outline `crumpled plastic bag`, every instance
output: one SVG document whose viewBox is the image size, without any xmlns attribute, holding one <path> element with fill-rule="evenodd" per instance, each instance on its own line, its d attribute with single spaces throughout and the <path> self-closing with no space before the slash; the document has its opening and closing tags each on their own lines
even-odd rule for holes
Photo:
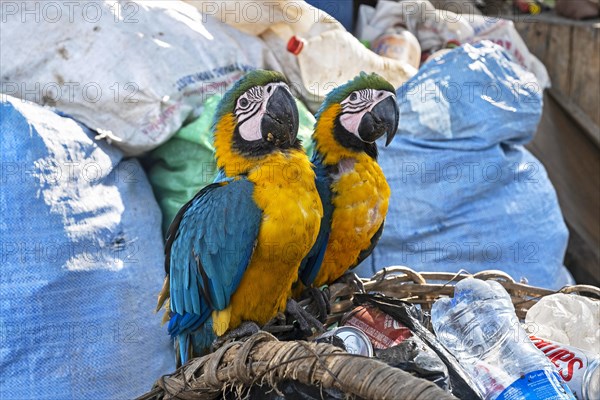
<svg viewBox="0 0 600 400">
<path fill-rule="evenodd" d="M 523 277 L 532 285 L 555 289 L 574 282 L 563 263 L 568 234 L 553 187 L 542 164 L 523 146 L 533 138 L 542 113 L 542 90 L 534 76 L 519 65 L 499 46 L 488 41 L 483 41 L 474 45 L 465 44 L 423 65 L 417 75 L 396 91 L 400 112 L 399 131 L 389 147 L 380 146 L 379 162 L 391 187 L 392 195 L 382 237 L 371 256 L 356 268 L 360 276 L 369 277 L 381 268 L 392 265 L 406 265 L 418 271 L 457 271 L 464 269 L 471 273 L 492 269 L 502 270 L 518 281 Z"/>
<path fill-rule="evenodd" d="M 526 314 L 525 321 L 531 334 L 541 338 L 547 339 L 569 345 L 600 355 L 600 301 L 590 299 L 583 296 L 570 295 L 561 293 L 545 296 L 530 308 Z"/>
<path fill-rule="evenodd" d="M 0 193 L 0 244 L 1 248 L 0 299 L 0 399 L 130 399 L 145 393 L 160 376 L 173 370 L 175 366 L 171 340 L 160 325 L 160 317 L 153 312 L 163 279 L 163 243 L 160 227 L 161 215 L 143 170 L 137 161 L 124 159 L 121 151 L 93 138 L 96 134 L 74 121 L 34 104 L 3 95 L 0 99 L 2 189 Z"/>
</svg>

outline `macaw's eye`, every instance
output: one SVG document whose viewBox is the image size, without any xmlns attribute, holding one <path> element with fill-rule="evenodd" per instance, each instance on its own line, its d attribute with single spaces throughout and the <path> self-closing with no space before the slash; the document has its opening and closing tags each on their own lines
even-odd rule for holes
<svg viewBox="0 0 600 400">
<path fill-rule="evenodd" d="M 241 98 L 243 99 L 240 99 L 239 103 L 240 107 L 245 108 L 247 107 L 249 102 L 248 101 L 246 98 Z"/>
<path fill-rule="evenodd" d="M 355 101 L 357 99 L 357 95 L 356 93 L 352 93 L 350 96 L 350 100 L 353 101 Z"/>
<path fill-rule="evenodd" d="M 272 89 L 272 87 L 271 86 L 267 86 L 266 90 L 268 94 L 269 93 L 270 93 Z"/>
</svg>

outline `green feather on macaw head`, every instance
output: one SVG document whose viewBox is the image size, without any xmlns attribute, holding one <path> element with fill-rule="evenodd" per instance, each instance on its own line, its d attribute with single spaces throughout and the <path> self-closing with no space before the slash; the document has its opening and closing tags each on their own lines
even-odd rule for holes
<svg viewBox="0 0 600 400">
<path fill-rule="evenodd" d="M 386 90 L 395 94 L 395 89 L 391 83 L 376 73 L 367 74 L 366 72 L 362 71 L 356 77 L 344 84 L 339 86 L 328 93 L 316 114 L 316 118 L 318 119 L 321 113 L 331 105 L 342 102 L 347 97 L 354 91 L 365 89 Z"/>
<path fill-rule="evenodd" d="M 255 160 L 277 151 L 286 151 L 290 149 L 301 149 L 301 144 L 297 137 L 299 125 L 298 109 L 285 77 L 280 72 L 261 70 L 252 70 L 242 77 L 225 93 L 216 110 L 212 129 L 214 138 L 215 152 L 218 167 L 221 171 L 234 165 L 238 174 L 244 174 Z M 228 171 L 227 175 L 232 176 Z"/>
<path fill-rule="evenodd" d="M 219 121 L 225 114 L 233 112 L 236 102 L 240 96 L 254 86 L 263 86 L 275 82 L 283 82 L 288 84 L 288 82 L 284 75 L 276 71 L 272 71 L 258 69 L 247 72 L 244 76 L 234 83 L 230 89 L 225 93 L 218 106 L 214 118 L 215 122 Z"/>
<path fill-rule="evenodd" d="M 313 139 L 319 152 L 332 163 L 336 163 L 340 158 L 349 157 L 357 153 L 365 153 L 376 160 L 377 157 L 377 147 L 375 142 L 382 136 L 387 135 L 385 146 L 390 144 L 397 131 L 399 119 L 399 113 L 394 86 L 382 77 L 374 73 L 368 74 L 362 71 L 358 76 L 329 92 L 316 115 L 317 121 L 313 135 Z"/>
</svg>

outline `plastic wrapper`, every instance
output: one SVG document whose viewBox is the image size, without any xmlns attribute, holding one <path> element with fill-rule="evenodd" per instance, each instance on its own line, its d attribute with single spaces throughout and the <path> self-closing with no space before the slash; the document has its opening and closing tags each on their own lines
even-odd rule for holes
<svg viewBox="0 0 600 400">
<path fill-rule="evenodd" d="M 473 381 L 458 362 L 443 346 L 437 339 L 426 327 L 428 324 L 428 320 L 422 312 L 415 306 L 400 300 L 373 294 L 355 294 L 355 302 L 359 304 L 371 304 L 376 306 L 403 324 L 411 330 L 415 336 L 422 340 L 442 361 L 447 366 L 450 379 L 450 383 L 452 394 L 461 399 L 481 399 L 481 396 L 472 388 L 476 387 Z"/>
<path fill-rule="evenodd" d="M 375 349 L 375 357 L 390 365 L 411 373 L 416 376 L 431 381 L 444 390 L 450 390 L 450 383 L 448 369 L 438 356 L 420 340 L 416 338 L 409 338 L 398 345 L 385 349 Z"/>
</svg>

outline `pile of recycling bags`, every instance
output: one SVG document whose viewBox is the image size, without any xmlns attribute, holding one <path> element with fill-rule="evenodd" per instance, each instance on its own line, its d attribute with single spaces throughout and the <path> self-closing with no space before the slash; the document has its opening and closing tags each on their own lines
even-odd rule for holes
<svg viewBox="0 0 600 400">
<path fill-rule="evenodd" d="M 499 47 L 487 40 L 474 45 L 467 44 L 423 65 L 418 74 L 398 90 L 400 121 L 397 137 L 387 148 L 380 145 L 379 162 L 392 189 L 390 205 L 382 238 L 370 257 L 358 267 L 359 275 L 370 276 L 386 265 L 405 265 L 420 271 L 456 271 L 464 269 L 471 273 L 489 269 L 504 270 L 516 280 L 524 278 L 532 285 L 557 289 L 573 282 L 569 272 L 562 266 L 568 235 L 557 201 L 556 195 L 543 166 L 523 145 L 532 139 L 542 113 L 542 93 L 533 75 L 522 68 Z"/>
<path fill-rule="evenodd" d="M 427 63 L 418 71 L 411 65 L 392 62 L 372 53 L 332 18 L 300 1 L 294 10 L 281 1 L 271 2 L 272 19 L 262 24 L 231 23 L 214 2 L 167 2 L 83 2 L 68 6 L 53 2 L 60 14 L 38 4 L 39 19 L 22 2 L 3 5 L 0 56 L 0 109 L 2 177 L 0 238 L 2 262 L 0 278 L 0 398 L 130 398 L 145 392 L 157 377 L 174 370 L 171 342 L 153 311 L 164 274 L 163 234 L 179 207 L 216 176 L 210 130 L 215 107 L 224 91 L 245 72 L 259 68 L 283 71 L 289 78 L 300 105 L 300 135 L 309 153 L 313 114 L 326 92 L 364 69 L 381 74 L 398 87 L 397 98 L 401 112 L 399 132 L 390 147 L 380 146 L 380 162 L 393 191 L 383 237 L 371 257 L 357 268 L 364 277 L 387 265 L 406 264 L 417 270 L 442 271 L 501 269 L 534 285 L 558 288 L 573 281 L 562 263 L 568 236 L 555 195 L 542 165 L 522 146 L 533 137 L 542 110 L 542 83 L 501 47 L 487 40 L 465 45 Z M 284 48 L 294 33 L 315 41 L 314 49 L 341 48 L 361 60 L 351 64 L 343 57 L 328 66 L 315 65 L 312 71 Z M 320 86 L 323 74 L 339 77 Z"/>
</svg>

